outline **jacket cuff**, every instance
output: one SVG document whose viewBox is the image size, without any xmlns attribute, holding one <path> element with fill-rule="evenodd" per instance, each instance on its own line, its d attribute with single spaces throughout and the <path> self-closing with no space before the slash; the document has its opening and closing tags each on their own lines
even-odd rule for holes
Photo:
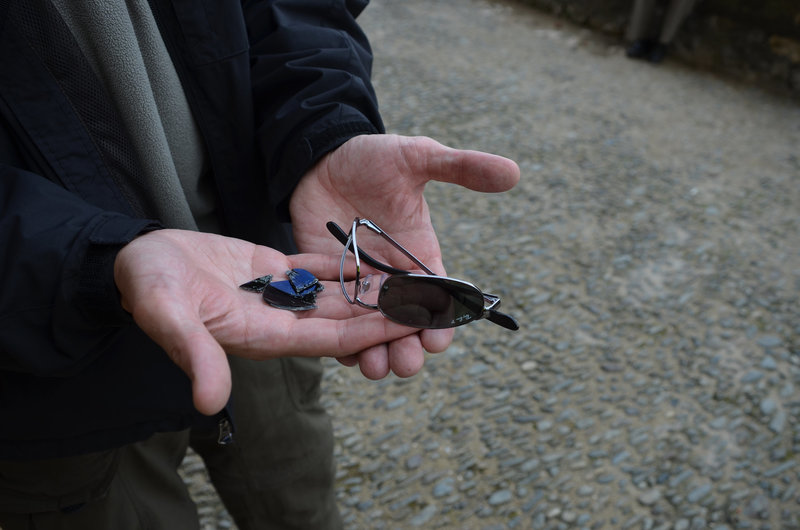
<svg viewBox="0 0 800 530">
<path fill-rule="evenodd" d="M 95 227 L 89 238 L 89 243 L 82 260 L 78 280 L 78 299 L 81 311 L 87 318 L 101 326 L 122 326 L 133 322 L 132 316 L 122 308 L 121 297 L 114 279 L 114 265 L 118 252 L 128 243 L 140 235 L 161 228 L 159 223 L 149 220 L 136 220 L 132 224 L 129 220 L 122 226 L 109 219 Z"/>
<path fill-rule="evenodd" d="M 271 180 L 269 192 L 269 196 L 277 199 L 277 210 L 279 221 L 290 222 L 289 203 L 292 194 L 300 179 L 325 155 L 339 147 L 347 141 L 356 136 L 368 134 L 379 134 L 383 131 L 370 122 L 365 120 L 340 123 L 324 129 L 318 133 L 302 136 L 296 141 L 285 156 L 277 178 Z"/>
</svg>

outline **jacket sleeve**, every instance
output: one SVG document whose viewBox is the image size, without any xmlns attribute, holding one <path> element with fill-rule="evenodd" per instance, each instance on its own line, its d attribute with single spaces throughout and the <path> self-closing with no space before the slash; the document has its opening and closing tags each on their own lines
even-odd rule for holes
<svg viewBox="0 0 800 530">
<path fill-rule="evenodd" d="M 0 369 L 43 375 L 67 375 L 79 369 L 94 358 L 121 327 L 132 321 L 122 308 L 113 278 L 113 261 L 119 249 L 137 235 L 155 227 L 151 221 L 133 219 L 125 215 L 96 208 L 40 175 L 0 162 L 0 260 Z"/>
<path fill-rule="evenodd" d="M 274 0 L 244 2 L 244 10 L 251 50 L 251 71 L 258 146 L 266 165 L 271 195 L 285 212 L 286 203 L 298 180 L 321 157 L 354 136 L 384 132 L 376 96 L 370 80 L 372 61 L 370 45 L 355 19 L 367 4 L 367 0 Z"/>
</svg>

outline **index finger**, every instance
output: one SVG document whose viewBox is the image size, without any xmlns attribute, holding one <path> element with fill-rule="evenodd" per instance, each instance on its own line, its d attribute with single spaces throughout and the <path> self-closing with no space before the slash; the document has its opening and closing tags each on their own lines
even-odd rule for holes
<svg viewBox="0 0 800 530">
<path fill-rule="evenodd" d="M 342 357 L 362 351 L 376 345 L 389 342 L 418 332 L 420 330 L 391 322 L 376 311 L 366 314 L 340 319 L 314 317 L 294 318 L 287 318 L 278 323 L 273 319 L 265 319 L 259 329 L 249 328 L 246 342 L 229 345 L 225 348 L 227 352 L 245 357 L 259 359 L 287 356 L 320 357 Z"/>
</svg>

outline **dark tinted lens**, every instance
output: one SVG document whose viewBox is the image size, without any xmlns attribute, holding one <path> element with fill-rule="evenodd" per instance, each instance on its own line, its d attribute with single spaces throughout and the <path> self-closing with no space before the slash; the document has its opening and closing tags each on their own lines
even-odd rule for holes
<svg viewBox="0 0 800 530">
<path fill-rule="evenodd" d="M 387 278 L 382 285 L 378 301 L 379 308 L 386 317 L 396 322 L 413 327 L 433 329 L 456 327 L 481 317 L 484 307 L 482 294 L 474 286 L 450 279 L 428 276 L 417 276 L 395 275 Z"/>
</svg>

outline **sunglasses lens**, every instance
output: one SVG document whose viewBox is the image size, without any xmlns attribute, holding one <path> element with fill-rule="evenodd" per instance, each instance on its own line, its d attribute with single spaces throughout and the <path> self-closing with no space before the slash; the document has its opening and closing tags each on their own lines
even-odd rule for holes
<svg viewBox="0 0 800 530">
<path fill-rule="evenodd" d="M 428 276 L 397 275 L 386 278 L 381 287 L 377 306 L 386 317 L 396 322 L 413 327 L 429 329 L 449 328 L 465 324 L 480 317 L 484 308 L 483 296 L 479 290 L 468 284 L 447 278 Z"/>
</svg>

